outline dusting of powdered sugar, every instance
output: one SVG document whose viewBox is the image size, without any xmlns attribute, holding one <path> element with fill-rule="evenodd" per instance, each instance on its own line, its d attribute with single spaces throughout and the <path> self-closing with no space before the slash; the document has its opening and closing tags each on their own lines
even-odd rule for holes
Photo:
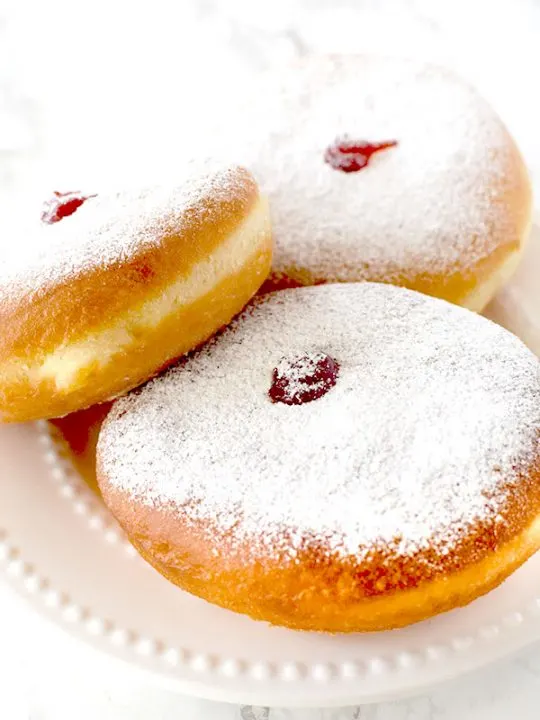
<svg viewBox="0 0 540 720">
<path fill-rule="evenodd" d="M 521 231 L 504 195 L 522 181 L 507 132 L 490 107 L 460 79 L 445 70 L 413 61 L 357 56 L 313 56 L 259 83 L 255 92 L 246 93 L 236 109 L 220 120 L 219 133 L 206 133 L 218 139 L 215 155 L 227 150 L 230 156 L 250 169 L 270 199 L 275 245 L 274 270 L 308 282 L 369 280 L 410 281 L 422 273 L 443 273 L 470 268 L 500 245 L 514 241 Z M 396 141 L 397 145 L 373 156 L 368 166 L 356 173 L 337 172 L 324 160 L 327 149 L 341 136 L 372 143 Z"/>
<path fill-rule="evenodd" d="M 237 166 L 214 165 L 207 161 L 185 165 L 176 175 L 177 185 L 162 185 L 145 188 L 129 188 L 121 192 L 97 192 L 97 196 L 89 198 L 71 215 L 51 225 L 40 221 L 40 205 L 19 207 L 4 222 L 3 232 L 9 234 L 10 241 L 4 249 L 0 266 L 0 298 L 36 292 L 41 288 L 63 282 L 93 269 L 131 260 L 134 254 L 147 246 L 158 245 L 165 233 L 180 233 L 187 217 L 191 224 L 196 216 L 206 219 L 209 213 L 208 200 L 229 200 L 242 192 L 244 176 Z"/>
<path fill-rule="evenodd" d="M 216 537 L 222 533 L 251 546 L 253 553 L 275 551 L 293 557 L 298 547 L 314 542 L 344 556 L 366 557 L 374 548 L 393 544 L 403 556 L 435 545 L 448 550 L 478 521 L 494 519 L 504 505 L 508 488 L 537 455 L 540 424 L 539 362 L 514 336 L 487 320 L 444 302 L 392 286 L 363 283 L 319 286 L 279 292 L 259 300 L 223 333 L 183 363 L 135 393 L 118 401 L 105 424 L 99 443 L 99 462 L 111 487 L 146 505 L 181 509 L 182 517 L 210 524 Z M 273 404 L 268 396 L 273 371 L 283 359 L 324 352 L 340 365 L 336 383 L 323 397 L 302 405 Z"/>
</svg>

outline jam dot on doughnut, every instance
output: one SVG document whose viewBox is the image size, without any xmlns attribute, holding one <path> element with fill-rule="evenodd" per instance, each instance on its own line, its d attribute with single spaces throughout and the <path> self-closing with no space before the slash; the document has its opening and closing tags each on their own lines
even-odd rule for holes
<svg viewBox="0 0 540 720">
<path fill-rule="evenodd" d="M 47 224 L 51 224 L 57 222 L 66 217 L 71 215 L 87 200 L 96 196 L 95 194 L 91 195 L 82 195 L 79 191 L 65 193 L 54 191 L 53 198 L 47 201 L 41 215 L 41 220 Z"/>
<path fill-rule="evenodd" d="M 273 403 L 279 402 L 289 405 L 298 405 L 310 402 L 319 398 L 326 394 L 336 383 L 339 371 L 339 363 L 326 354 L 318 352 L 304 355 L 298 355 L 290 359 L 286 358 L 281 359 L 277 367 L 273 369 L 272 384 L 268 394 Z"/>
<path fill-rule="evenodd" d="M 333 144 L 327 148 L 324 155 L 324 159 L 333 169 L 348 173 L 359 171 L 368 165 L 372 155 L 397 145 L 397 141 L 393 140 L 376 143 L 358 140 L 353 140 L 347 136 L 343 136 L 336 139 Z"/>
</svg>

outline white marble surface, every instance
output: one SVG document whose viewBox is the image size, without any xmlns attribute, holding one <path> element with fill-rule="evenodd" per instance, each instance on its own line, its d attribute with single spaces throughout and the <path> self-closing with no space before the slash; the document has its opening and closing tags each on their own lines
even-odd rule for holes
<svg viewBox="0 0 540 720">
<path fill-rule="evenodd" d="M 433 58 L 456 68 L 475 81 L 504 117 L 522 147 L 537 187 L 540 182 L 540 112 L 537 99 L 535 69 L 540 67 L 540 2 L 529 0 L 475 0 L 444 2 L 429 0 L 311 0 L 275 0 L 264 4 L 246 0 L 125 3 L 100 0 L 82 4 L 59 0 L 42 3 L 25 0 L 5 0 L 0 5 L 0 178 L 4 205 L 12 194 L 31 187 L 51 188 L 54 179 L 108 177 L 122 171 L 137 172 L 158 167 L 201 112 L 216 112 L 221 77 L 241 77 L 308 50 L 375 50 Z M 12 720 L 96 720 L 173 720 L 358 720 L 476 720 L 518 717 L 522 720 L 537 718 L 540 693 L 540 646 L 536 646 L 489 669 L 458 680 L 414 699 L 353 709 L 294 711 L 230 706 L 182 698 L 141 681 L 140 676 L 117 667 L 71 640 L 30 612 L 19 598 L 0 585 L 0 717 Z"/>
</svg>

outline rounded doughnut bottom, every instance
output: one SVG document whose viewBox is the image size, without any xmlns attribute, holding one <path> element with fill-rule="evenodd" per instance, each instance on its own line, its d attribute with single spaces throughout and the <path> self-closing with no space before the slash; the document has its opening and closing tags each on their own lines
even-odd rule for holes
<svg viewBox="0 0 540 720">
<path fill-rule="evenodd" d="M 522 243 L 518 248 L 507 252 L 503 260 L 496 264 L 491 268 L 490 272 L 486 272 L 482 278 L 478 280 L 477 284 L 458 300 L 447 299 L 468 309 L 475 312 L 482 312 L 501 288 L 505 286 L 515 273 L 523 257 L 527 245 L 528 237 L 528 231 Z"/>
<path fill-rule="evenodd" d="M 474 312 L 481 313 L 501 289 L 508 283 L 519 267 L 527 246 L 529 233 L 527 230 L 520 245 L 513 248 L 501 248 L 471 271 L 467 277 L 459 273 L 451 277 L 431 277 L 421 276 L 414 278 L 378 278 L 378 282 L 399 285 L 461 306 Z M 316 279 L 301 270 L 295 270 L 288 274 L 272 272 L 257 294 L 261 295 L 281 290 L 333 282 L 341 282 L 340 278 Z"/>
<path fill-rule="evenodd" d="M 525 530 L 490 556 L 453 573 L 441 575 L 412 589 L 372 598 L 357 598 L 354 571 L 331 565 L 324 567 L 304 563 L 287 567 L 271 562 L 254 566 L 248 571 L 245 566 L 224 567 L 222 558 L 206 561 L 203 567 L 196 553 L 180 552 L 164 543 L 155 543 L 141 535 L 132 536 L 130 540 L 143 558 L 168 580 L 184 590 L 218 606 L 275 625 L 297 630 L 336 633 L 370 632 L 401 628 L 466 605 L 497 587 L 540 548 L 540 514 Z"/>
</svg>

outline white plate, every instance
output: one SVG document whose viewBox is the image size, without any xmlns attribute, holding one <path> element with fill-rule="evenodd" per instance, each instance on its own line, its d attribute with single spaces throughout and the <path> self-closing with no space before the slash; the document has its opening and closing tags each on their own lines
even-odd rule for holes
<svg viewBox="0 0 540 720">
<path fill-rule="evenodd" d="M 99 649 L 153 675 L 155 679 L 182 692 L 216 700 L 272 706 L 342 706 L 393 698 L 414 692 L 487 663 L 540 638 L 540 552 L 498 589 L 467 607 L 400 631 L 352 636 L 325 636 L 269 627 L 215 607 L 180 591 L 161 577 L 137 556 L 101 503 L 58 452 L 45 423 L 0 427 L 0 555 L 7 579 L 41 611 L 73 634 Z M 533 314 L 540 316 L 540 283 L 534 281 L 534 271 L 540 272 L 540 231 L 536 228 L 526 259 L 516 279 L 491 306 L 488 314 L 519 334 L 540 352 L 540 331 Z"/>
</svg>

